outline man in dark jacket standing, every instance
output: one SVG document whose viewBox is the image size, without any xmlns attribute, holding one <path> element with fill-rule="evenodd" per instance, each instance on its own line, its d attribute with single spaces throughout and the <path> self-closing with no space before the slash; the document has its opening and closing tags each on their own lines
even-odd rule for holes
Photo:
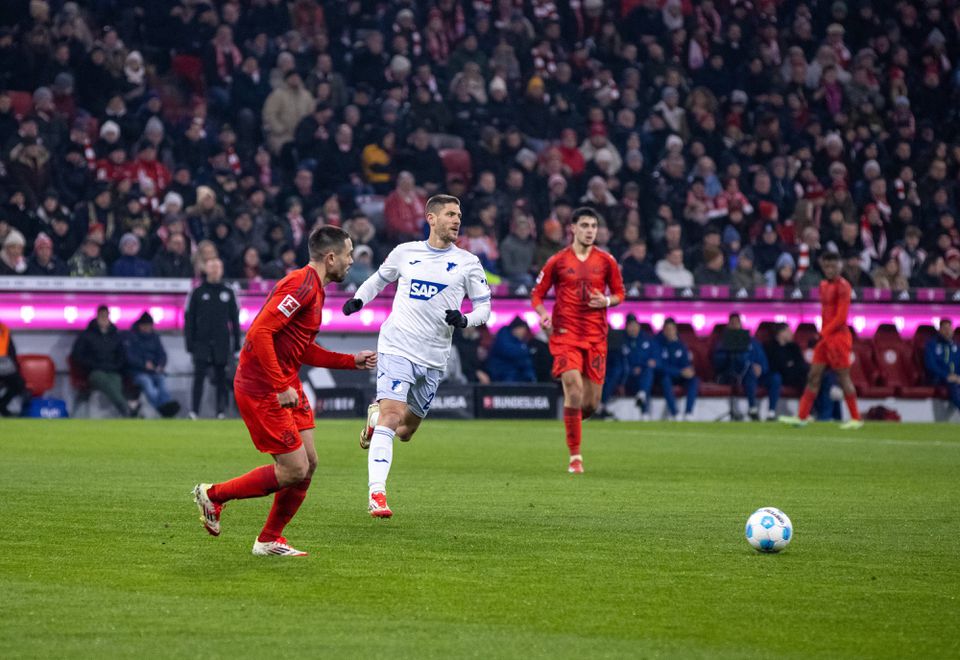
<svg viewBox="0 0 960 660">
<path fill-rule="evenodd" d="M 225 418 L 227 399 L 226 367 L 232 355 L 240 350 L 239 308 L 233 291 L 222 283 L 223 273 L 223 263 L 218 259 L 210 259 L 205 266 L 206 281 L 192 292 L 185 315 L 185 337 L 187 350 L 193 357 L 195 368 L 192 392 L 192 406 L 189 415 L 192 420 L 197 418 L 203 393 L 204 381 L 208 370 L 212 368 L 216 392 L 216 412 L 218 420 Z"/>
<path fill-rule="evenodd" d="M 104 393 L 122 416 L 127 417 L 136 416 L 136 409 L 129 404 L 123 393 L 122 373 L 125 363 L 123 348 L 116 326 L 110 321 L 108 308 L 102 304 L 97 310 L 97 315 L 79 336 L 74 344 L 70 357 L 74 364 L 85 373 L 91 391 L 98 390 Z"/>
<path fill-rule="evenodd" d="M 180 404 L 172 400 L 166 386 L 166 376 L 164 372 L 167 356 L 159 337 L 154 330 L 154 320 L 148 312 L 144 312 L 134 324 L 131 331 L 123 337 L 127 367 L 134 381 L 144 393 L 151 404 L 163 417 L 173 417 L 180 409 Z"/>
</svg>

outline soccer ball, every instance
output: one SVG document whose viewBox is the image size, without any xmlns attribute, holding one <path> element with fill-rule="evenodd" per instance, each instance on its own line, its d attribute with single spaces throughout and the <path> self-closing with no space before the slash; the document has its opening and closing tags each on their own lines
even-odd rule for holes
<svg viewBox="0 0 960 660">
<path fill-rule="evenodd" d="M 793 536 L 793 526 L 788 516 L 778 509 L 771 507 L 765 507 L 757 510 L 748 518 L 745 528 L 746 539 L 753 548 L 761 552 L 772 553 L 779 552 L 789 544 Z"/>
</svg>

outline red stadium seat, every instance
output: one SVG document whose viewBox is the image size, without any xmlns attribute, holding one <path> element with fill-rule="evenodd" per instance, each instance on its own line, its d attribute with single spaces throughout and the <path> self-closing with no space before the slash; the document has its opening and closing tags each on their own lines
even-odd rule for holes
<svg viewBox="0 0 960 660">
<path fill-rule="evenodd" d="M 768 321 L 764 321 L 759 324 L 754 336 L 756 340 L 762 344 L 765 344 L 774 338 L 774 333 L 775 329 L 778 324 Z"/>
<path fill-rule="evenodd" d="M 800 323 L 795 332 L 795 341 L 800 347 L 802 351 L 806 351 L 806 349 L 810 347 L 811 341 L 819 335 L 815 325 L 811 323 Z"/>
<path fill-rule="evenodd" d="M 20 373 L 24 380 L 28 391 L 35 397 L 40 397 L 54 387 L 55 375 L 55 366 L 52 360 L 48 355 L 32 354 L 21 354 L 16 357 L 20 368 Z"/>
<path fill-rule="evenodd" d="M 679 339 L 685 344 L 692 349 L 693 344 L 697 343 L 700 341 L 693 327 L 690 323 L 676 323 Z"/>
<path fill-rule="evenodd" d="M 920 373 L 925 375 L 924 350 L 927 342 L 937 334 L 936 329 L 929 325 L 922 325 L 917 327 L 912 340 L 912 351 L 915 364 Z"/>
<path fill-rule="evenodd" d="M 892 324 L 885 323 L 879 325 L 874 335 L 873 340 L 875 345 L 881 345 L 885 346 L 892 345 L 899 345 L 903 341 L 897 328 Z"/>
<path fill-rule="evenodd" d="M 14 115 L 19 119 L 29 115 L 33 108 L 32 93 L 25 91 L 8 91 Z"/>
<path fill-rule="evenodd" d="M 724 332 L 728 325 L 724 323 L 716 323 L 707 340 L 707 344 L 710 355 L 712 356 L 720 342 Z"/>
<path fill-rule="evenodd" d="M 868 342 L 858 339 L 854 341 L 850 372 L 851 378 L 859 396 L 867 398 L 886 398 L 894 395 L 896 391 L 893 386 L 879 383 L 878 369 L 874 360 L 873 349 Z"/>
<path fill-rule="evenodd" d="M 443 163 L 448 181 L 455 176 L 462 178 L 465 184 L 469 187 L 473 181 L 472 164 L 470 153 L 464 149 L 440 149 L 439 155 Z"/>
<path fill-rule="evenodd" d="M 893 343 L 889 336 L 879 340 L 874 339 L 874 358 L 877 364 L 880 377 L 884 384 L 895 388 L 899 396 L 906 398 L 931 398 L 935 392 L 935 387 L 918 385 L 919 375 L 907 344 L 903 342 Z"/>
</svg>

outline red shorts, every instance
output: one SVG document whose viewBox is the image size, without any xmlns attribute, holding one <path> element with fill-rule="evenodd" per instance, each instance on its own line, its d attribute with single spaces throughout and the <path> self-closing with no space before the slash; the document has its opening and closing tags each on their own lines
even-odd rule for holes
<svg viewBox="0 0 960 660">
<path fill-rule="evenodd" d="M 282 408 L 279 404 L 275 393 L 264 395 L 252 395 L 236 390 L 235 397 L 240 414 L 249 431 L 252 441 L 260 452 L 271 454 L 285 454 L 295 451 L 303 445 L 298 431 L 315 428 L 313 412 L 301 386 L 297 386 L 299 400 L 298 405 L 293 408 Z"/>
<path fill-rule="evenodd" d="M 607 352 L 605 343 L 592 345 L 588 348 L 569 344 L 550 341 L 550 352 L 554 359 L 552 373 L 555 378 L 559 378 L 563 372 L 574 370 L 579 372 L 592 382 L 603 385 L 605 376 Z"/>
<path fill-rule="evenodd" d="M 822 339 L 814 346 L 813 364 L 824 364 L 835 370 L 849 369 L 851 365 L 852 339 L 842 338 Z"/>
</svg>

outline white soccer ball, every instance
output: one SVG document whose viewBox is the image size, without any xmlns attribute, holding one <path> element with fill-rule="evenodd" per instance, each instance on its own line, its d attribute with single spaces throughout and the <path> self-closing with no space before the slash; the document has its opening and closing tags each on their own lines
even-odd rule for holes
<svg viewBox="0 0 960 660">
<path fill-rule="evenodd" d="M 746 539 L 753 548 L 761 552 L 774 553 L 783 550 L 792 540 L 794 533 L 793 526 L 788 516 L 778 509 L 771 507 L 765 507 L 757 510 L 748 518 L 745 528 Z"/>
</svg>

